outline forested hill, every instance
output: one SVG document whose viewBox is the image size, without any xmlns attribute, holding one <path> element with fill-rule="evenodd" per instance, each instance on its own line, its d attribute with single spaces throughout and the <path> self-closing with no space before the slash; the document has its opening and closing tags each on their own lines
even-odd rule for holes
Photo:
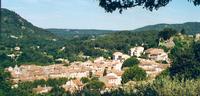
<svg viewBox="0 0 200 96">
<path fill-rule="evenodd" d="M 39 28 L 31 24 L 31 23 L 24 19 L 20 16 L 14 12 L 7 9 L 1 8 L 1 34 L 2 38 L 10 38 L 27 39 L 25 38 L 30 39 L 43 39 L 48 40 L 55 39 L 56 37 L 55 35 L 41 28 Z"/>
<path fill-rule="evenodd" d="M 151 30 L 155 30 L 160 31 L 164 29 L 165 28 L 171 28 L 176 30 L 179 31 L 183 29 L 185 29 L 186 33 L 189 34 L 193 34 L 200 33 L 200 22 L 186 22 L 188 23 L 178 24 L 162 24 L 150 25 L 140 28 L 133 30 L 133 32 L 138 32 Z"/>
<path fill-rule="evenodd" d="M 110 33 L 117 32 L 119 31 L 109 30 L 104 30 L 90 29 L 58 29 L 52 28 L 50 29 L 46 29 L 49 31 L 59 36 L 66 37 L 64 38 L 76 37 L 80 37 L 91 36 L 104 35 Z"/>
<path fill-rule="evenodd" d="M 135 32 L 140 32 L 149 31 L 153 30 L 160 31 L 166 28 L 170 28 L 174 29 L 178 31 L 182 31 L 180 30 L 185 29 L 185 32 L 188 34 L 193 34 L 200 33 L 200 22 L 186 22 L 188 23 L 178 24 L 162 24 L 150 25 L 146 26 L 133 30 L 128 30 L 126 31 Z M 66 38 L 75 37 L 93 36 L 99 36 L 104 35 L 110 33 L 115 33 L 120 31 L 108 30 L 104 30 L 88 29 L 58 29 L 52 28 L 50 29 L 46 29 L 56 35 L 61 36 Z"/>
</svg>

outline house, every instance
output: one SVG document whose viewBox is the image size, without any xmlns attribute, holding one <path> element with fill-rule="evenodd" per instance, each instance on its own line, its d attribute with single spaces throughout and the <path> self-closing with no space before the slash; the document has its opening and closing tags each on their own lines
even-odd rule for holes
<svg viewBox="0 0 200 96">
<path fill-rule="evenodd" d="M 170 66 L 170 64 L 162 64 L 158 63 L 153 60 L 141 59 L 139 59 L 140 61 L 139 67 L 146 71 L 147 75 L 147 76 L 155 78 L 153 77 L 155 77 L 159 74 L 164 70 Z"/>
<path fill-rule="evenodd" d="M 115 61 L 117 62 L 111 66 L 109 67 L 113 67 L 109 69 L 113 69 L 121 71 L 121 70 L 123 63 Z"/>
<path fill-rule="evenodd" d="M 123 54 L 122 57 L 121 62 L 123 62 L 127 59 L 131 57 L 130 56 L 125 54 Z"/>
<path fill-rule="evenodd" d="M 68 74 L 70 75 L 67 77 L 73 78 L 77 78 L 88 77 L 89 75 L 89 70 L 91 69 L 82 67 L 80 69 L 79 67 L 77 68 L 79 69 L 69 70 Z"/>
<path fill-rule="evenodd" d="M 37 93 L 38 94 L 47 93 L 51 91 L 52 89 L 52 87 L 48 86 L 50 87 L 44 86 L 46 87 L 37 86 L 37 88 L 33 88 L 33 92 Z"/>
<path fill-rule="evenodd" d="M 9 58 L 13 59 L 15 58 L 15 54 L 10 54 L 6 56 L 11 57 Z"/>
<path fill-rule="evenodd" d="M 130 56 L 133 56 L 140 57 L 141 55 L 144 51 L 144 47 L 139 46 L 137 47 L 131 48 L 129 54 L 130 52 Z"/>
<path fill-rule="evenodd" d="M 119 52 L 115 52 L 114 54 L 113 52 L 113 60 L 121 60 L 122 58 L 123 53 Z"/>
<path fill-rule="evenodd" d="M 166 52 L 165 53 L 163 49 L 155 48 L 149 48 L 151 49 L 147 49 L 145 52 L 147 55 L 148 53 L 148 58 L 152 60 L 159 61 L 168 61 L 168 54 Z"/>
<path fill-rule="evenodd" d="M 197 35 L 196 33 L 195 40 L 196 41 L 200 40 L 200 33 L 198 33 Z"/>
<path fill-rule="evenodd" d="M 113 53 L 113 60 L 118 60 L 122 62 L 129 58 L 130 58 L 130 56 L 122 53 L 120 52 L 117 52 Z"/>
<path fill-rule="evenodd" d="M 68 81 L 63 85 L 62 84 L 62 88 L 66 89 L 64 90 L 67 91 L 73 92 L 77 90 L 81 90 L 82 89 L 84 85 L 83 84 L 80 80 L 81 79 L 77 79 Z"/>
<path fill-rule="evenodd" d="M 121 85 L 121 81 L 122 81 L 121 77 L 117 76 L 117 74 L 113 73 L 108 73 L 106 76 L 102 77 L 99 78 L 100 81 L 104 82 L 104 83 L 108 89 L 109 88 L 116 87 L 116 86 Z"/>
<path fill-rule="evenodd" d="M 14 47 L 15 51 L 20 51 L 20 47 L 15 47 L 15 49 Z"/>
</svg>

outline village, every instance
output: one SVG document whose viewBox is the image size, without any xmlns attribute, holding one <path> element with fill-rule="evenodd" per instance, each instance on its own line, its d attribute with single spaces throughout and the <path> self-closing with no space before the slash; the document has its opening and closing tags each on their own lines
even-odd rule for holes
<svg viewBox="0 0 200 96">
<path fill-rule="evenodd" d="M 121 77 L 124 71 L 122 67 L 124 61 L 132 56 L 136 57 L 140 62 L 139 67 L 145 70 L 147 74 L 147 77 L 152 79 L 156 77 L 157 75 L 170 66 L 170 61 L 168 57 L 168 55 L 163 49 L 157 48 L 151 48 L 146 50 L 145 51 L 143 46 L 139 46 L 132 48 L 129 50 L 129 54 L 124 54 L 121 52 L 114 52 L 113 55 L 112 60 L 106 59 L 103 57 L 99 57 L 92 61 L 89 60 L 85 62 L 78 62 L 80 61 L 70 63 L 69 67 L 64 65 L 65 64 L 57 64 L 46 66 L 28 65 L 24 65 L 12 67 L 7 68 L 6 70 L 11 73 L 13 83 L 15 84 L 15 87 L 17 87 L 17 83 L 21 82 L 39 80 L 44 79 L 42 80 L 47 80 L 50 78 L 73 78 L 65 84 L 60 87 L 62 87 L 67 91 L 73 92 L 73 91 L 82 89 L 84 85 L 81 81 L 80 79 L 84 77 L 95 77 L 99 78 L 99 80 L 105 84 L 106 89 L 110 89 L 115 88 L 121 85 L 122 78 Z M 38 86 L 39 87 L 32 89 L 38 93 L 44 93 L 48 92 L 52 89 L 49 85 L 44 87 Z M 147 54 L 147 58 L 141 58 L 143 54 Z M 163 64 L 159 61 L 165 61 L 165 64 Z M 104 73 L 105 69 L 106 71 L 106 76 Z"/>
</svg>

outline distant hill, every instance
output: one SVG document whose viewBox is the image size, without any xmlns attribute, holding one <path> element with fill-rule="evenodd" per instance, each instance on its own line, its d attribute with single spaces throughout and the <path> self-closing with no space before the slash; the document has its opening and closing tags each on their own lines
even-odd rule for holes
<svg viewBox="0 0 200 96">
<path fill-rule="evenodd" d="M 128 30 L 126 31 L 136 32 L 153 31 L 151 30 L 159 31 L 163 30 L 165 28 L 171 28 L 176 30 L 178 31 L 182 31 L 180 30 L 185 29 L 186 33 L 189 34 L 193 34 L 200 33 L 200 22 L 186 22 L 188 23 L 178 24 L 162 24 L 150 25 L 146 26 L 133 30 Z M 75 37 L 93 36 L 99 36 L 111 33 L 115 33 L 120 31 L 108 30 L 104 30 L 88 29 L 58 29 L 52 28 L 50 29 L 46 29 L 56 35 L 61 36 L 66 38 Z"/>
<path fill-rule="evenodd" d="M 64 38 L 77 37 L 92 36 L 98 36 L 110 33 L 117 32 L 119 31 L 109 30 L 104 30 L 90 29 L 56 29 L 52 28 L 50 29 L 46 29 L 49 31 L 59 36 L 66 37 Z"/>
<path fill-rule="evenodd" d="M 140 28 L 133 30 L 133 32 L 139 32 L 151 30 L 155 30 L 160 31 L 164 29 L 165 28 L 171 28 L 176 30 L 179 31 L 183 29 L 185 29 L 186 33 L 189 34 L 193 34 L 200 33 L 200 22 L 186 22 L 188 23 L 178 24 L 162 24 L 150 25 Z"/>
</svg>

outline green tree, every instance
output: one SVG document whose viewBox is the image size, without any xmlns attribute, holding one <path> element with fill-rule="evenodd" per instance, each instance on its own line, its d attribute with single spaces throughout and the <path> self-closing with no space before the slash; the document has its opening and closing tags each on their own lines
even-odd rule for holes
<svg viewBox="0 0 200 96">
<path fill-rule="evenodd" d="M 135 65 L 135 66 L 128 68 L 130 69 L 125 70 L 125 71 L 122 76 L 122 83 L 127 83 L 129 81 L 133 80 L 138 81 L 146 79 L 147 75 L 145 71 L 141 68 Z"/>
<path fill-rule="evenodd" d="M 122 68 L 127 67 L 131 67 L 135 65 L 138 65 L 139 64 L 139 60 L 135 57 L 132 57 L 128 59 L 123 62 Z"/>
<path fill-rule="evenodd" d="M 82 77 L 81 80 L 81 82 L 86 83 L 88 83 L 90 81 L 89 78 L 85 77 Z"/>
<path fill-rule="evenodd" d="M 107 69 L 105 67 L 103 74 L 103 76 L 106 76 L 107 74 Z"/>
<path fill-rule="evenodd" d="M 199 58 L 199 57 L 198 53 L 199 55 L 200 46 L 199 48 L 200 44 L 200 43 L 191 43 L 193 44 L 189 44 L 189 48 L 187 45 L 186 48 L 183 48 L 181 44 L 180 48 L 179 46 L 177 46 L 173 49 L 171 53 L 172 53 L 173 64 L 172 65 L 170 68 L 170 75 L 173 76 L 177 76 L 177 78 L 182 79 L 182 78 L 187 79 L 195 79 L 200 78 L 200 62 L 198 58 Z"/>
<path fill-rule="evenodd" d="M 171 37 L 178 33 L 177 31 L 169 28 L 165 28 L 165 29 L 159 32 L 158 37 L 163 39 L 166 40 L 170 39 L 170 37 Z"/>
<path fill-rule="evenodd" d="M 111 12 L 111 13 L 116 10 L 119 10 L 120 14 L 123 10 L 125 10 L 129 8 L 138 7 L 136 6 L 141 6 L 146 9 L 151 11 L 156 10 L 157 10 L 161 7 L 164 7 L 169 4 L 169 2 L 173 1 L 171 0 L 156 0 L 158 1 L 152 0 L 98 0 L 100 1 L 99 6 L 100 6 L 106 10 L 107 12 Z M 200 5 L 200 1 L 198 0 L 188 0 L 186 1 L 192 2 L 193 2 L 193 3 L 195 6 Z"/>
<path fill-rule="evenodd" d="M 103 89 L 105 85 L 103 82 L 96 80 L 94 80 L 90 82 L 85 85 L 84 87 L 88 89 L 99 90 Z"/>
<path fill-rule="evenodd" d="M 11 95 L 11 93 L 10 93 L 12 89 L 11 88 L 11 82 L 9 81 L 10 75 L 7 71 L 6 73 L 3 68 L 0 68 L 0 96 L 4 96 Z"/>
</svg>

